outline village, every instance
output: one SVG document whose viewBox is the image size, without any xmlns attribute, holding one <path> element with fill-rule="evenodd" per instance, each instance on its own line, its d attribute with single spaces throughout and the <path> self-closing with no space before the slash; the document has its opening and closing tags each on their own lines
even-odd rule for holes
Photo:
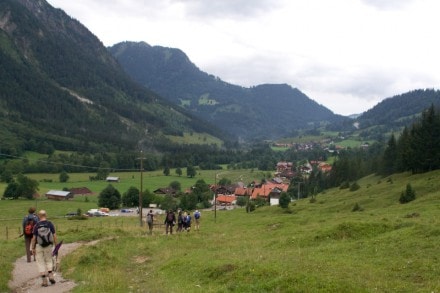
<svg viewBox="0 0 440 293">
<path fill-rule="evenodd" d="M 293 162 L 280 161 L 276 165 L 274 176 L 269 180 L 264 180 L 261 182 L 251 182 L 247 185 L 242 182 L 238 182 L 225 185 L 213 184 L 208 186 L 213 194 L 212 205 L 231 208 L 237 205 L 240 199 L 251 200 L 263 200 L 270 205 L 278 205 L 280 196 L 282 192 L 287 192 L 292 178 L 298 177 L 305 180 L 315 167 L 323 173 L 331 172 L 331 165 L 325 162 L 317 161 L 313 161 L 307 162 L 297 167 Z M 69 200 L 76 196 L 88 196 L 96 194 L 87 187 L 80 187 L 67 190 L 50 190 L 45 193 L 45 197 L 50 200 Z M 154 190 L 153 193 L 158 196 L 168 196 L 178 197 L 180 192 L 170 187 L 162 187 Z M 91 211 L 88 216 L 104 216 L 109 215 L 109 210 L 104 208 Z M 116 176 L 107 176 L 106 181 L 110 183 L 116 183 L 120 182 L 120 178 Z M 134 211 L 129 207 L 125 207 L 121 209 L 121 213 L 129 213 Z M 183 192 L 187 194 L 192 192 L 191 187 Z M 151 208 L 157 208 L 156 204 L 152 204 Z M 298 188 L 298 197 L 300 196 L 300 192 Z"/>
</svg>

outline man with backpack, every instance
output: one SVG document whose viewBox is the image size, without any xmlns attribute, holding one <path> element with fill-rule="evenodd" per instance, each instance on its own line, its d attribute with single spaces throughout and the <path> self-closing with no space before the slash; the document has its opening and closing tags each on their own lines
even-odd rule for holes
<svg viewBox="0 0 440 293">
<path fill-rule="evenodd" d="M 146 217 L 146 219 L 148 226 L 149 230 L 149 234 L 152 235 L 153 229 L 154 215 L 153 210 L 150 210 Z"/>
<path fill-rule="evenodd" d="M 22 222 L 23 234 L 25 241 L 25 248 L 26 252 L 27 262 L 32 262 L 31 241 L 33 236 L 33 232 L 34 226 L 38 223 L 39 219 L 38 218 L 35 214 L 35 210 L 37 210 L 33 207 L 30 207 L 28 211 L 28 215 L 24 217 Z M 35 255 L 33 258 L 35 262 Z"/>
<path fill-rule="evenodd" d="M 164 223 L 166 227 L 166 233 L 167 235 L 169 231 L 171 235 L 173 231 L 173 226 L 174 226 L 176 222 L 176 218 L 174 213 L 171 209 L 167 212 Z"/>
<path fill-rule="evenodd" d="M 48 284 L 47 277 L 52 285 L 56 283 L 53 273 L 54 266 L 52 256 L 53 247 L 56 245 L 57 241 L 55 230 L 53 223 L 47 220 L 47 216 L 46 211 L 40 210 L 38 214 L 39 222 L 35 225 L 33 233 L 33 237 L 31 243 L 32 251 L 36 258 L 38 269 L 42 279 L 42 286 L 47 288 Z"/>
<path fill-rule="evenodd" d="M 194 213 L 195 225 L 195 230 L 198 231 L 200 227 L 200 220 L 201 214 L 197 209 Z"/>
</svg>

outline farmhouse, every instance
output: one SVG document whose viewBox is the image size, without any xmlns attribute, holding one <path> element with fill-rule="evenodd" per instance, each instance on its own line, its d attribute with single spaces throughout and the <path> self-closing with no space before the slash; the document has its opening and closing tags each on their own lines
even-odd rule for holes
<svg viewBox="0 0 440 293">
<path fill-rule="evenodd" d="M 71 198 L 73 198 L 73 194 L 69 191 L 51 190 L 44 195 L 48 198 L 46 199 L 61 200 L 67 200 Z"/>
<path fill-rule="evenodd" d="M 224 205 L 229 205 L 234 204 L 236 200 L 236 196 L 231 195 L 227 195 L 219 194 L 218 196 L 217 194 L 216 200 L 217 204 Z"/>
<path fill-rule="evenodd" d="M 176 190 L 170 187 L 167 187 L 163 188 L 159 188 L 153 191 L 154 194 L 163 195 L 174 195 L 172 196 L 176 195 Z"/>
</svg>

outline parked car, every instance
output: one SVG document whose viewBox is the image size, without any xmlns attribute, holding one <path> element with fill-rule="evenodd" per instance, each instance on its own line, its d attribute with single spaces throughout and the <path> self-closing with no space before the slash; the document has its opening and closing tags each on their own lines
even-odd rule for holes
<svg viewBox="0 0 440 293">
<path fill-rule="evenodd" d="M 134 211 L 131 209 L 121 209 L 121 213 L 131 213 Z"/>
<path fill-rule="evenodd" d="M 68 217 L 77 216 L 77 212 L 69 212 L 64 216 Z"/>
</svg>

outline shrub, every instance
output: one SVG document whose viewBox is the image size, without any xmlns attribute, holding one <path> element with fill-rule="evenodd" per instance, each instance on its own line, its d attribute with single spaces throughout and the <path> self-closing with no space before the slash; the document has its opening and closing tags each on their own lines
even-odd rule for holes
<svg viewBox="0 0 440 293">
<path fill-rule="evenodd" d="M 361 188 L 360 187 L 357 183 L 358 182 L 354 182 L 350 187 L 349 191 L 350 190 L 351 191 L 355 191 Z"/>
<path fill-rule="evenodd" d="M 402 204 L 410 202 L 414 200 L 415 200 L 416 196 L 415 192 L 412 188 L 410 184 L 408 183 L 406 187 L 406 188 L 405 192 L 402 192 L 400 198 L 399 197 L 399 202 Z"/>
<path fill-rule="evenodd" d="M 363 208 L 357 203 L 356 203 L 352 209 L 352 212 L 361 211 L 362 211 L 365 209 Z"/>
<path fill-rule="evenodd" d="M 342 182 L 339 188 L 342 189 L 346 189 L 350 187 L 349 182 L 347 181 L 343 181 L 345 182 Z"/>
</svg>

